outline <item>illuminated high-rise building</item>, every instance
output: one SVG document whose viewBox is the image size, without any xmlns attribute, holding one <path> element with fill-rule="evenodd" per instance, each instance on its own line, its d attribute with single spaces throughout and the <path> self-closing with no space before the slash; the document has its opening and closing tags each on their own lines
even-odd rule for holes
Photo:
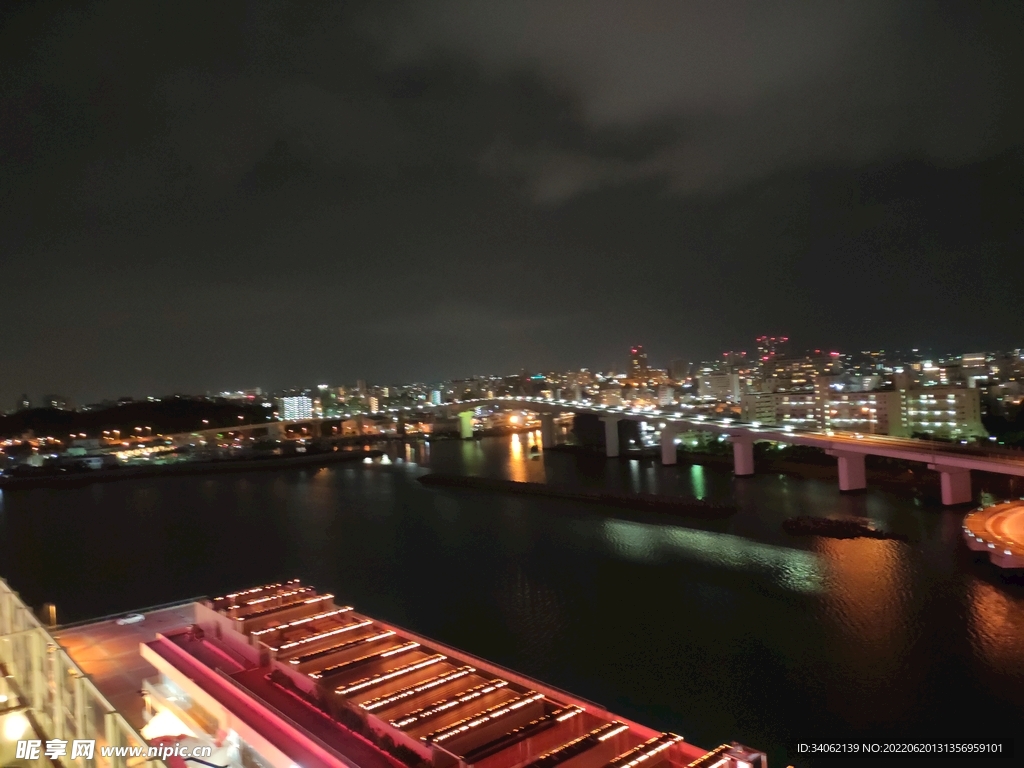
<svg viewBox="0 0 1024 768">
<path fill-rule="evenodd" d="M 283 421 L 300 420 L 313 418 L 313 400 L 306 396 L 301 395 L 280 398 L 279 407 L 279 412 Z"/>
<path fill-rule="evenodd" d="M 647 355 L 642 344 L 631 347 L 628 373 L 630 378 L 637 379 L 642 379 L 647 377 L 648 371 Z"/>
</svg>

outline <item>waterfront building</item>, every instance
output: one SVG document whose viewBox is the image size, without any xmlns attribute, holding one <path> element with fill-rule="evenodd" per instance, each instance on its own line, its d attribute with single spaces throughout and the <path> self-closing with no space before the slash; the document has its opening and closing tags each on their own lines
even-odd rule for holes
<svg viewBox="0 0 1024 768">
<path fill-rule="evenodd" d="M 183 692 L 190 701 L 201 699 L 218 676 L 211 667 L 222 669 L 254 706 L 272 705 L 259 715 L 269 721 L 280 715 L 297 724 L 326 721 L 361 735 L 367 741 L 346 740 L 321 727 L 321 742 L 362 768 L 413 765 L 495 768 L 552 768 L 571 759 L 574 768 L 600 768 L 644 762 L 651 766 L 715 765 L 732 767 L 763 765 L 763 755 L 737 745 L 724 745 L 710 753 L 673 734 L 657 732 L 496 665 L 334 603 L 333 598 L 295 580 L 196 603 L 195 624 L 202 634 L 171 633 L 141 646 L 141 655 L 159 672 L 168 692 Z M 279 756 L 262 744 L 253 758 L 273 768 L 310 764 L 285 748 Z M 189 716 L 177 695 L 159 700 L 153 701 L 179 718 Z M 233 716 L 236 705 L 226 690 L 210 708 Z M 256 753 L 259 733 L 239 733 L 240 741 Z M 235 660 L 234 665 L 212 655 L 214 649 Z"/>
<path fill-rule="evenodd" d="M 139 697 L 133 724 L 114 704 L 115 694 L 101 689 L 102 682 L 119 678 L 121 670 L 108 668 L 105 674 L 90 675 L 58 642 L 4 580 L 0 579 L 0 700 L 0 765 L 42 768 L 59 765 L 95 768 L 168 768 L 161 760 L 148 757 L 148 743 L 139 730 L 144 726 L 142 701 Z M 52 739 L 63 741 L 67 752 L 63 760 L 48 760 L 44 751 L 46 742 Z M 101 751 L 108 747 L 146 750 L 142 756 L 130 758 L 120 755 L 102 756 Z M 18 757 L 18 741 L 38 742 L 39 753 L 33 758 Z M 90 757 L 72 757 L 76 742 L 94 743 Z"/>
<path fill-rule="evenodd" d="M 765 755 L 732 742 L 707 751 L 674 734 L 656 731 L 542 683 L 391 624 L 366 616 L 295 579 L 110 620 L 74 625 L 50 634 L 0 579 L 0 659 L 6 675 L 0 678 L 0 764 L 42 767 L 54 764 L 43 758 L 18 762 L 13 753 L 17 739 L 95 739 L 95 759 L 59 761 L 80 768 L 165 768 L 165 763 L 145 757 L 150 747 L 175 745 L 204 751 L 202 763 L 227 768 L 551 768 L 625 768 L 643 763 L 648 768 L 765 768 Z M 104 754 L 112 747 L 141 749 L 143 757 Z M 188 768 L 181 756 L 171 756 L 166 768 Z"/>
</svg>

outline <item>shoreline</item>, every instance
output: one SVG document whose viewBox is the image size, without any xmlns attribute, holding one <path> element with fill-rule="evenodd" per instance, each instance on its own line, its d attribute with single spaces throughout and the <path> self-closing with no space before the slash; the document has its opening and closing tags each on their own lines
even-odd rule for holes
<svg viewBox="0 0 1024 768">
<path fill-rule="evenodd" d="M 7 491 L 42 488 L 58 489 L 80 487 L 88 484 L 155 477 L 258 471 L 268 469 L 283 469 L 329 463 L 359 461 L 384 455 L 382 450 L 352 450 L 348 451 L 336 451 L 297 456 L 281 457 L 228 459 L 147 466 L 96 470 L 50 475 L 0 478 L 0 490 Z"/>
<path fill-rule="evenodd" d="M 906 535 L 882 531 L 861 520 L 851 519 L 822 518 L 806 516 L 799 516 L 786 519 L 781 525 L 782 529 L 791 535 L 800 536 L 813 536 L 834 539 L 847 539 L 866 538 L 880 540 L 892 540 L 906 543 L 910 540 Z"/>
<path fill-rule="evenodd" d="M 690 498 L 640 493 L 623 493 L 607 491 L 595 491 L 547 485 L 543 483 L 522 482 L 493 478 L 432 473 L 417 478 L 423 486 L 432 487 L 477 490 L 489 492 L 510 493 L 589 502 L 634 509 L 659 511 L 681 516 L 708 519 L 722 519 L 737 512 L 736 506 L 710 503 Z"/>
</svg>

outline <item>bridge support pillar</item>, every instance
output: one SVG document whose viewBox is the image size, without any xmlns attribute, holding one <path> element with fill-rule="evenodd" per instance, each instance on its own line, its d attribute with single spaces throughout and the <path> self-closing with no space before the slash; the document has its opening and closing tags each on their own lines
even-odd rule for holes
<svg viewBox="0 0 1024 768">
<path fill-rule="evenodd" d="M 460 431 L 460 439 L 473 439 L 473 411 L 464 411 L 459 413 Z"/>
<path fill-rule="evenodd" d="M 971 484 L 970 470 L 963 468 L 929 464 L 929 468 L 940 473 L 941 498 L 943 505 L 950 506 L 969 503 L 973 500 Z"/>
<path fill-rule="evenodd" d="M 738 477 L 750 476 L 755 474 L 753 448 L 753 441 L 750 437 L 738 435 L 731 435 L 730 438 L 733 446 L 734 462 L 734 475 Z"/>
<path fill-rule="evenodd" d="M 663 465 L 675 465 L 677 462 L 677 450 L 675 440 L 679 430 L 673 425 L 667 424 L 661 431 L 660 439 L 661 457 L 661 461 Z"/>
<path fill-rule="evenodd" d="M 620 456 L 618 425 L 621 417 L 615 416 L 602 416 L 600 418 L 605 427 L 605 441 L 606 457 L 613 458 Z"/>
<path fill-rule="evenodd" d="M 836 457 L 838 461 L 839 485 L 840 491 L 845 492 L 857 491 L 866 489 L 865 454 L 849 453 L 838 451 L 827 451 L 828 455 Z"/>
<path fill-rule="evenodd" d="M 552 448 L 555 444 L 556 433 L 555 424 L 555 419 L 554 414 L 548 413 L 540 413 L 542 445 L 545 450 Z"/>
</svg>

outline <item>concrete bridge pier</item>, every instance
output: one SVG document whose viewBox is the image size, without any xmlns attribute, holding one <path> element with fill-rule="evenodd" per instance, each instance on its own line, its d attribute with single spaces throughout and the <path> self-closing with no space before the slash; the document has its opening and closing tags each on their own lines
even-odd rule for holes
<svg viewBox="0 0 1024 768">
<path fill-rule="evenodd" d="M 460 425 L 460 439 L 473 439 L 473 411 L 463 411 L 458 414 Z"/>
<path fill-rule="evenodd" d="M 928 468 L 940 473 L 941 500 L 944 506 L 951 506 L 973 502 L 971 483 L 970 470 L 958 467 L 953 467 L 933 464 L 929 464 Z"/>
<path fill-rule="evenodd" d="M 671 424 L 667 424 L 662 428 L 660 437 L 661 461 L 663 465 L 675 465 L 677 462 L 677 450 L 675 440 L 678 433 L 678 427 Z"/>
<path fill-rule="evenodd" d="M 836 457 L 838 461 L 839 485 L 841 492 L 847 492 L 858 491 L 866 489 L 865 455 L 857 453 L 848 453 L 840 451 L 827 451 L 828 455 Z"/>
<path fill-rule="evenodd" d="M 542 445 L 545 450 L 554 447 L 556 440 L 555 418 L 553 413 L 540 413 Z"/>
<path fill-rule="evenodd" d="M 754 463 L 753 446 L 754 440 L 746 435 L 729 435 L 733 446 L 734 462 L 734 475 L 738 477 L 752 476 L 755 472 Z"/>
<path fill-rule="evenodd" d="M 604 422 L 606 457 L 611 458 L 619 457 L 620 453 L 618 426 L 621 417 L 617 416 L 601 416 L 600 420 Z"/>
</svg>

